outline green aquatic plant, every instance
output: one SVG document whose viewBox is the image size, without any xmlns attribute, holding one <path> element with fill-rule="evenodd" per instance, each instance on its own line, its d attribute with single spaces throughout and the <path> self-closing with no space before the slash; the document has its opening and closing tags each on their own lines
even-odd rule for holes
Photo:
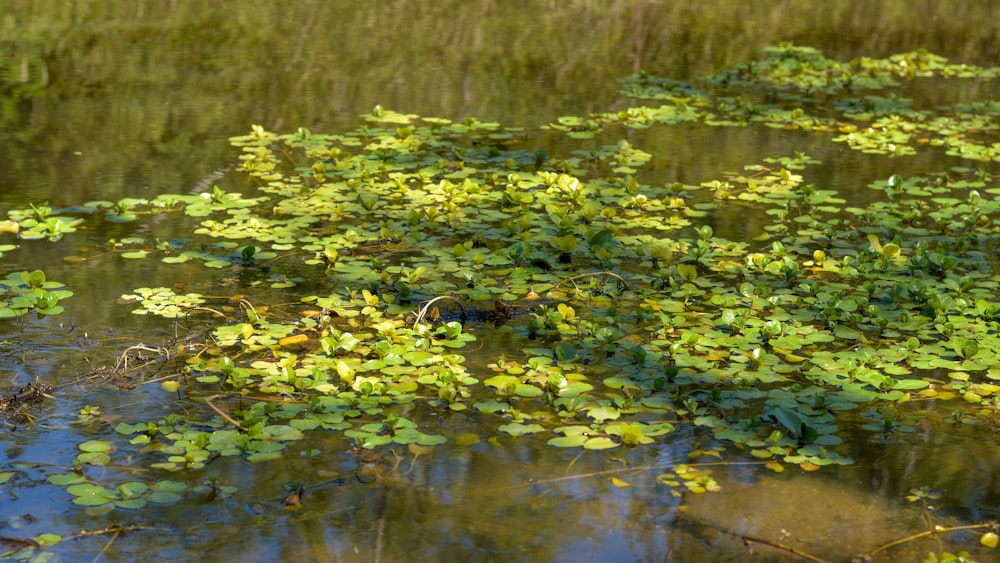
<svg viewBox="0 0 1000 563">
<path fill-rule="evenodd" d="M 610 124 L 623 123 L 630 127 L 644 128 L 656 123 L 671 124 L 683 121 L 698 121 L 715 126 L 743 127 L 756 124 L 785 129 L 795 129 L 835 135 L 832 140 L 846 143 L 855 150 L 894 157 L 916 154 L 920 145 L 945 146 L 949 155 L 980 161 L 997 161 L 997 142 L 983 142 L 976 138 L 980 132 L 995 130 L 996 103 L 992 101 L 956 105 L 952 107 L 915 108 L 913 101 L 890 91 L 888 96 L 873 94 L 856 97 L 856 92 L 892 89 L 905 82 L 933 77 L 995 79 L 1000 73 L 1000 67 L 985 68 L 951 63 L 939 56 L 923 51 L 899 54 L 882 59 L 860 58 L 845 62 L 830 59 L 814 48 L 785 43 L 764 49 L 765 58 L 724 70 L 691 84 L 642 72 L 625 79 L 622 93 L 632 98 L 653 100 L 663 105 L 656 107 L 638 106 L 614 113 L 594 114 L 587 120 L 562 118 L 549 127 L 591 137 Z M 833 104 L 838 113 L 834 118 L 828 113 L 810 113 L 814 103 L 834 95 L 840 98 Z M 753 101 L 752 96 L 757 91 L 770 101 L 763 103 Z"/>
<path fill-rule="evenodd" d="M 75 294 L 62 283 L 47 280 L 44 272 L 40 270 L 30 272 L 24 271 L 12 272 L 0 281 L 0 299 L 7 301 L 0 304 L 0 318 L 20 317 L 31 311 L 41 315 L 56 315 L 62 313 L 65 309 L 59 302 Z"/>
<path fill-rule="evenodd" d="M 907 442 L 922 419 L 973 426 L 990 421 L 1000 400 L 996 299 L 997 175 L 988 167 L 967 167 L 867 179 L 871 201 L 849 204 L 834 191 L 810 182 L 817 160 L 804 153 L 762 155 L 756 162 L 687 184 L 656 177 L 641 136 L 621 138 L 619 127 L 646 128 L 693 122 L 716 126 L 795 129 L 875 155 L 900 156 L 933 148 L 989 159 L 995 104 L 926 108 L 886 88 L 925 76 L 994 76 L 992 69 L 960 68 L 924 52 L 881 60 L 833 61 L 812 49 L 782 45 L 766 51 L 764 59 L 688 84 L 642 73 L 624 80 L 625 96 L 659 103 L 584 117 L 565 116 L 545 129 L 567 145 L 541 153 L 524 146 L 531 132 L 480 121 L 425 118 L 376 107 L 353 132 L 276 134 L 258 126 L 231 141 L 240 153 L 237 167 L 256 193 L 237 194 L 215 187 L 206 193 L 87 204 L 67 210 L 39 206 L 8 215 L 20 232 L 54 233 L 47 222 L 59 217 L 117 222 L 170 213 L 197 221 L 187 237 L 162 240 L 127 235 L 80 259 L 158 259 L 179 269 L 199 263 L 239 275 L 193 292 L 174 286 L 136 288 L 120 298 L 134 313 L 169 319 L 184 338 L 157 367 L 161 393 L 185 407 L 147 420 L 119 421 L 114 438 L 83 441 L 74 462 L 81 469 L 55 479 L 76 503 L 94 510 L 135 509 L 158 499 L 178 502 L 189 493 L 121 473 L 118 460 L 138 455 L 149 469 L 168 472 L 206 471 L 217 457 L 258 463 L 323 452 L 301 443 L 312 433 L 336 433 L 362 451 L 437 446 L 456 440 L 457 428 L 472 417 L 491 428 L 481 439 L 608 452 L 658 447 L 693 429 L 711 441 L 714 457 L 752 461 L 777 472 L 791 465 L 809 471 L 852 463 L 848 438 L 857 429 L 877 443 Z M 10 316 L 58 308 L 39 296 L 67 291 L 33 274 L 10 274 Z M 719 490 L 709 470 L 691 463 L 662 472 L 656 481 L 678 495 Z M 752 214 L 760 229 L 730 241 L 719 226 L 726 213 Z M 102 419 L 99 408 L 79 411 L 80 425 Z M 230 495 L 211 481 L 198 494 Z M 841 98 L 817 116 L 816 107 L 832 95 Z"/>
<path fill-rule="evenodd" d="M 6 230 L 16 232 L 21 239 L 30 240 L 46 239 L 54 242 L 60 240 L 64 235 L 75 232 L 77 227 L 83 223 L 83 219 L 66 215 L 54 215 L 58 210 L 51 207 L 46 204 L 36 206 L 32 203 L 29 209 L 17 209 L 8 211 L 8 216 L 13 223 Z"/>
<path fill-rule="evenodd" d="M 142 287 L 134 289 L 135 293 L 122 295 L 120 299 L 121 303 L 139 303 L 142 307 L 132 310 L 133 314 L 142 315 L 151 314 L 167 318 L 173 318 L 182 317 L 195 309 L 199 305 L 205 302 L 201 295 L 190 293 L 179 295 L 172 289 L 164 287 L 152 288 Z"/>
</svg>

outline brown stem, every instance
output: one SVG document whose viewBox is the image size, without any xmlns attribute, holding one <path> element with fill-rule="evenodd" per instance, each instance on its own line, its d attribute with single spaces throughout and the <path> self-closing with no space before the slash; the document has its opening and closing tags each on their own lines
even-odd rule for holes
<svg viewBox="0 0 1000 563">
<path fill-rule="evenodd" d="M 573 283 L 574 287 L 578 290 L 580 288 L 576 285 L 575 280 L 587 277 L 600 276 L 604 276 L 605 278 L 612 277 L 618 280 L 618 281 L 626 290 L 630 288 L 630 285 L 626 279 L 622 276 L 606 270 L 601 272 L 594 272 L 575 275 L 561 280 L 554 285 L 553 289 L 559 287 L 562 283 L 567 282 Z"/>
<path fill-rule="evenodd" d="M 992 528 L 996 524 L 987 523 L 983 524 L 979 524 L 947 528 L 936 526 L 933 529 L 895 540 L 879 547 L 867 554 L 873 557 L 878 553 L 885 550 L 902 544 L 911 541 L 936 534 L 958 531 L 988 528 Z"/>
<path fill-rule="evenodd" d="M 457 298 L 446 295 L 439 296 L 432 299 L 426 303 L 421 307 L 413 324 L 414 327 L 421 323 L 430 309 L 431 305 L 438 301 L 445 300 L 451 300 L 457 303 L 464 317 L 465 313 L 464 308 L 461 303 Z"/>
<path fill-rule="evenodd" d="M 221 397 L 219 394 L 214 396 L 203 399 L 206 405 L 208 406 L 214 411 L 237 428 L 245 432 L 247 429 L 240 425 L 236 420 L 232 418 L 212 403 L 212 399 Z"/>
</svg>

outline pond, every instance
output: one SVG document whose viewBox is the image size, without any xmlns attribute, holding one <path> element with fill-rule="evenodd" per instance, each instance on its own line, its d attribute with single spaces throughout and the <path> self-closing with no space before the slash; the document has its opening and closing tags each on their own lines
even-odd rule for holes
<svg viewBox="0 0 1000 563">
<path fill-rule="evenodd" d="M 989 2 L 735 2 L 277 2 L 241 5 L 77 0 L 61 3 L 12 2 L 0 19 L 0 256 L 4 265 L 0 311 L 0 412 L 5 456 L 0 466 L 0 551 L 11 560 L 219 560 L 812 561 L 995 560 L 1000 496 L 998 285 L 1000 10 Z"/>
</svg>

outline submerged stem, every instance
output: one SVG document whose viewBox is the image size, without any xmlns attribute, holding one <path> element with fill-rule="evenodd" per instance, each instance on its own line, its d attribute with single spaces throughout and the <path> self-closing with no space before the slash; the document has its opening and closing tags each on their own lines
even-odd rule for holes
<svg viewBox="0 0 1000 563">
<path fill-rule="evenodd" d="M 956 531 L 971 530 L 975 529 L 992 528 L 995 524 L 988 523 L 962 526 L 946 528 L 936 526 L 932 529 L 915 534 L 899 539 L 893 541 L 879 547 L 868 553 L 868 555 L 874 557 L 877 553 L 908 542 L 937 534 L 941 534 Z"/>
<path fill-rule="evenodd" d="M 465 311 L 460 300 L 452 296 L 446 295 L 439 296 L 432 299 L 423 305 L 420 309 L 413 323 L 414 328 L 421 323 L 433 304 L 436 302 L 444 300 L 450 300 L 455 302 L 461 310 L 464 318 L 465 314 Z"/>
<path fill-rule="evenodd" d="M 214 396 L 205 398 L 204 400 L 205 404 L 218 414 L 237 428 L 243 431 L 248 430 L 242 426 L 234 419 L 229 416 L 216 406 L 212 403 L 212 399 L 220 397 L 220 395 L 216 395 Z"/>
<path fill-rule="evenodd" d="M 575 280 L 587 277 L 604 276 L 604 282 L 606 282 L 608 277 L 612 277 L 618 280 L 618 284 L 626 290 L 630 289 L 630 285 L 625 278 L 618 274 L 606 270 L 601 272 L 593 272 L 574 275 L 559 281 L 553 287 L 553 289 L 559 287 L 562 283 L 567 282 L 573 283 L 575 289 L 579 289 L 575 282 Z"/>
</svg>

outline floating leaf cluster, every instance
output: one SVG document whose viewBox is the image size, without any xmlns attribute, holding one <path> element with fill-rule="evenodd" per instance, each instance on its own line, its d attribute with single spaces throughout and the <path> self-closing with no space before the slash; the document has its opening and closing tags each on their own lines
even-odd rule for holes
<svg viewBox="0 0 1000 563">
<path fill-rule="evenodd" d="M 661 106 L 637 106 L 614 112 L 593 114 L 587 118 L 564 116 L 548 127 L 565 132 L 575 138 L 590 138 L 611 124 L 623 124 L 637 129 L 659 124 L 697 122 L 715 126 L 746 126 L 756 124 L 788 130 L 799 130 L 832 135 L 834 140 L 866 153 L 899 156 L 914 154 L 921 145 L 944 147 L 947 154 L 982 162 L 1000 162 L 1000 144 L 993 139 L 1000 113 L 1000 103 L 992 100 L 916 109 L 913 100 L 894 92 L 906 81 L 964 78 L 993 81 L 1000 76 L 1000 67 L 985 68 L 948 62 L 944 58 L 921 50 L 880 59 L 861 58 L 848 62 L 832 60 L 813 48 L 784 43 L 764 50 L 767 58 L 728 69 L 692 84 L 641 72 L 624 80 L 623 93 L 626 97 L 658 101 Z"/>
<path fill-rule="evenodd" d="M 218 318 L 177 376 L 203 413 L 117 426 L 162 470 L 200 470 L 215 456 L 242 456 L 254 462 L 279 458 L 308 431 L 341 432 L 362 449 L 394 444 L 433 446 L 449 440 L 444 421 L 458 413 L 494 420 L 501 439 L 543 440 L 550 446 L 601 450 L 656 445 L 684 426 L 701 428 L 719 443 L 780 471 L 785 463 L 811 470 L 850 462 L 841 431 L 853 424 L 885 443 L 912 429 L 912 419 L 894 420 L 881 406 L 931 400 L 970 406 L 969 425 L 995 414 L 1000 397 L 997 283 L 998 179 L 987 170 L 957 166 L 945 171 L 869 180 L 875 202 L 851 207 L 834 191 L 806 181 L 815 160 L 804 154 L 776 155 L 697 184 L 648 185 L 638 179 L 652 154 L 624 139 L 595 148 L 553 155 L 530 148 L 531 132 L 470 119 L 421 118 L 376 107 L 358 130 L 337 134 L 269 132 L 258 126 L 231 141 L 240 150 L 239 167 L 260 193 L 254 197 L 225 192 L 83 205 L 113 221 L 181 210 L 199 222 L 190 239 L 161 241 L 132 238 L 109 243 L 123 258 L 159 258 L 168 264 L 200 259 L 209 267 L 242 267 L 295 297 L 292 304 L 227 308 L 205 295 L 144 286 L 121 298 L 140 305 L 134 312 L 178 319 L 199 311 Z M 761 125 L 815 131 L 859 150 L 906 155 L 925 139 L 957 156 L 993 161 L 995 102 L 918 111 L 909 100 L 892 97 L 844 98 L 861 89 L 881 93 L 898 81 L 924 77 L 994 79 L 998 71 L 950 64 L 925 52 L 839 64 L 810 49 L 784 44 L 768 51 L 766 59 L 707 78 L 705 88 L 642 74 L 626 80 L 626 95 L 661 101 L 664 106 L 560 119 L 549 128 L 576 139 L 614 132 L 613 126 L 646 127 L 691 121 L 720 126 Z M 714 215 L 729 206 L 767 219 L 753 240 L 730 240 L 714 233 Z M 147 498 L 139 485 L 101 488 L 92 484 L 69 491 L 76 498 L 107 505 Z M 679 468 L 660 482 L 698 492 L 718 488 L 707 472 Z M 467 345 L 500 329 L 514 334 L 519 346 L 485 358 Z M 26 213 L 11 213 L 24 235 L 40 223 Z M 757 89 L 765 102 L 729 96 L 736 89 Z M 840 100 L 820 115 L 816 102 Z"/>
<path fill-rule="evenodd" d="M 30 272 L 24 271 L 12 272 L 0 281 L 0 318 L 8 318 L 19 317 L 31 311 L 35 312 L 40 315 L 54 315 L 62 313 L 65 309 L 59 302 L 73 295 L 73 291 L 66 289 L 65 285 L 61 283 L 47 280 L 44 272 L 40 270 Z"/>
<path fill-rule="evenodd" d="M 478 148 L 474 140 L 500 130 L 491 124 L 426 121 L 381 110 L 382 119 L 407 128 L 365 128 L 347 135 L 270 134 L 261 130 L 233 141 L 254 158 L 270 163 L 260 175 L 261 189 L 280 203 L 239 215 L 244 221 L 295 234 L 296 243 L 274 242 L 275 232 L 252 240 L 278 250 L 301 252 L 303 265 L 321 268 L 334 293 L 302 298 L 309 307 L 299 318 L 275 324 L 256 316 L 214 330 L 219 352 L 193 357 L 189 371 L 203 383 L 241 390 L 302 397 L 294 413 L 310 413 L 301 424 L 344 430 L 366 448 L 392 442 L 433 444 L 441 438 L 416 431 L 408 419 L 366 423 L 363 418 L 418 399 L 451 410 L 474 409 L 503 418 L 498 430 L 514 436 L 551 433 L 550 446 L 602 449 L 651 443 L 674 430 L 677 419 L 708 428 L 721 441 L 742 446 L 750 455 L 813 467 L 851 461 L 835 451 L 844 414 L 869 404 L 959 393 L 969 402 L 995 404 L 995 308 L 990 215 L 997 204 L 978 190 L 995 190 L 987 173 L 957 168 L 933 177 L 891 178 L 871 185 L 894 195 L 865 209 L 846 208 L 836 194 L 805 183 L 803 170 L 816 161 L 802 154 L 765 160 L 736 175 L 696 185 L 646 186 L 630 175 L 643 161 L 625 141 L 595 159 L 607 175 L 588 180 L 580 162 L 547 160 Z M 464 344 L 461 324 L 410 325 L 413 303 L 446 294 L 475 308 L 506 300 L 531 305 L 515 329 L 538 343 L 523 348 L 524 358 L 504 357 L 491 364 L 492 377 L 469 374 L 463 356 L 446 351 Z M 695 226 L 692 220 L 727 202 L 762 206 L 772 220 L 759 244 L 721 239 L 707 225 Z M 280 429 L 289 415 L 285 407 L 250 409 L 243 428 L 265 421 Z M 281 154 L 302 155 L 313 164 L 289 169 L 274 164 Z M 232 359 L 263 352 L 269 357 L 240 363 Z M 352 159 L 349 148 L 365 147 Z"/>
</svg>

